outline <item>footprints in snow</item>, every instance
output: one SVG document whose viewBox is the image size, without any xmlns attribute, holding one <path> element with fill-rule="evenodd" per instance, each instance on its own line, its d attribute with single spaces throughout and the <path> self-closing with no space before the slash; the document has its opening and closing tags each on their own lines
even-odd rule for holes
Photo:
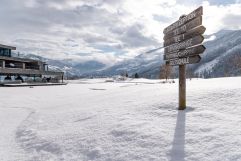
<svg viewBox="0 0 241 161">
<path fill-rule="evenodd" d="M 19 126 L 17 129 L 16 134 L 16 142 L 20 144 L 20 145 L 25 151 L 33 156 L 32 160 L 41 160 L 44 158 L 50 158 L 48 157 L 57 158 L 58 160 L 62 160 L 62 152 L 61 147 L 54 143 L 38 136 L 36 131 L 34 128 L 35 121 L 38 120 L 36 116 L 36 112 L 32 111 L 28 116 Z"/>
</svg>

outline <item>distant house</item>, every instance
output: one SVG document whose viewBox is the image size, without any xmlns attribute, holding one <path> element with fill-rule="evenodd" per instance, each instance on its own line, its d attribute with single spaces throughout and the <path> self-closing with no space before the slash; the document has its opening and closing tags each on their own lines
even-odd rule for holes
<svg viewBox="0 0 241 161">
<path fill-rule="evenodd" d="M 36 81 L 49 82 L 59 82 L 61 79 L 63 83 L 63 80 L 64 72 L 49 71 L 48 69 L 48 65 L 44 62 L 37 60 L 28 59 L 16 57 L 12 57 L 12 50 L 16 50 L 16 47 L 8 46 L 0 44 L 0 76 L 5 78 L 4 79 L 4 80 L 11 81 L 12 79 L 24 81 L 30 80 L 34 82 Z"/>
</svg>

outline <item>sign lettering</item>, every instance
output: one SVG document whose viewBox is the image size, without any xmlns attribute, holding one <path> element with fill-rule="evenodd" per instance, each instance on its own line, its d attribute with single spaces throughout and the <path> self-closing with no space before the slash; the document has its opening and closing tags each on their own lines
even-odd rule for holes
<svg viewBox="0 0 241 161">
<path fill-rule="evenodd" d="M 198 54 L 197 56 L 189 57 L 182 58 L 170 60 L 165 63 L 172 66 L 181 65 L 190 64 L 194 64 L 200 62 L 201 58 Z"/>
<path fill-rule="evenodd" d="M 178 51 L 178 50 L 187 48 L 193 46 L 200 44 L 204 39 L 204 37 L 200 35 L 197 36 L 193 38 L 191 38 L 180 43 L 177 43 L 172 45 L 165 48 L 164 52 L 165 54 L 168 53 Z"/>
<path fill-rule="evenodd" d="M 177 28 L 188 22 L 193 19 L 197 17 L 202 15 L 203 13 L 203 8 L 202 6 L 198 8 L 197 9 L 181 19 L 175 22 L 169 26 L 164 29 L 163 33 L 165 34 L 175 29 L 176 28 Z"/>
<path fill-rule="evenodd" d="M 164 40 L 169 39 L 169 38 L 174 36 L 179 35 L 188 31 L 196 27 L 201 25 L 202 23 L 202 17 L 200 16 L 196 18 L 186 24 L 185 24 L 182 26 L 178 28 L 177 28 L 170 32 L 166 34 L 165 33 Z"/>
<path fill-rule="evenodd" d="M 206 48 L 202 45 L 198 45 L 200 46 L 197 46 L 183 50 L 176 52 L 172 53 L 168 53 L 165 55 L 164 56 L 164 60 L 168 60 L 178 58 L 185 57 L 194 56 L 200 54 L 202 54 L 205 50 Z"/>
<path fill-rule="evenodd" d="M 165 39 L 164 46 L 165 47 L 171 45 L 171 44 L 181 42 L 190 38 L 193 37 L 200 35 L 204 33 L 206 29 L 204 26 L 200 26 L 198 27 L 197 27 L 183 34 L 175 36 L 166 40 Z"/>
</svg>

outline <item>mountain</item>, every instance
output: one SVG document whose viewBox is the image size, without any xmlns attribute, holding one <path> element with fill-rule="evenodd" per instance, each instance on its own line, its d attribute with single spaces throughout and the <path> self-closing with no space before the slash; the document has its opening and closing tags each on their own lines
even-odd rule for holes
<svg viewBox="0 0 241 161">
<path fill-rule="evenodd" d="M 193 74 L 206 78 L 210 77 L 214 77 L 235 76 L 240 75 L 241 71 L 240 72 L 241 67 L 235 58 L 240 58 L 241 62 L 241 30 L 222 30 L 212 35 L 205 35 L 206 42 L 203 43 L 206 48 L 205 53 L 201 54 L 202 60 L 197 64 L 192 65 L 188 65 L 188 70 L 193 72 Z M 163 50 L 156 50 L 158 51 L 153 50 L 152 52 L 148 52 L 141 54 L 134 58 L 119 63 L 109 68 L 96 72 L 92 73 L 92 75 L 104 75 L 108 76 L 120 74 L 124 73 L 128 73 L 130 75 L 137 73 L 143 77 L 150 78 L 158 78 L 160 71 L 160 65 L 164 64 L 163 55 Z M 174 75 L 177 75 L 177 68 L 174 68 Z"/>
<path fill-rule="evenodd" d="M 77 77 L 100 76 L 110 76 L 124 74 L 128 73 L 129 76 L 132 76 L 136 73 L 142 77 L 149 78 L 158 78 L 160 73 L 160 66 L 165 63 L 163 59 L 163 49 L 159 48 L 156 50 L 151 50 L 145 53 L 143 53 L 131 59 L 126 60 L 119 62 L 114 65 L 110 67 L 100 62 L 92 60 L 85 62 L 76 62 L 72 60 L 57 60 L 49 59 L 38 56 L 31 54 L 21 54 L 21 57 L 25 57 L 33 59 L 40 60 L 44 61 L 48 63 L 51 70 L 60 70 L 65 72 L 67 77 Z M 212 35 L 206 35 L 204 45 L 206 48 L 205 52 L 201 54 L 202 60 L 198 64 L 188 65 L 187 67 L 187 71 L 193 73 L 191 74 L 206 78 L 214 77 L 235 76 L 240 75 L 241 71 L 241 30 L 222 30 Z M 174 77 L 177 76 L 177 68 L 174 68 L 173 73 Z"/>
<path fill-rule="evenodd" d="M 35 60 L 38 60 L 46 62 L 49 66 L 49 70 L 56 71 L 64 71 L 66 76 L 69 77 L 79 77 L 85 73 L 90 73 L 96 71 L 105 67 L 106 65 L 100 62 L 92 60 L 91 61 L 81 62 L 77 62 L 69 59 L 67 60 L 57 60 L 45 58 L 37 55 L 25 53 L 20 54 L 13 53 L 12 55 L 16 57 L 27 58 Z"/>
<path fill-rule="evenodd" d="M 241 71 L 241 65 L 240 67 L 241 59 L 241 30 L 232 31 L 230 30 L 222 30 L 212 36 L 216 38 L 212 41 L 208 41 L 204 43 L 206 50 L 202 55 L 202 59 L 200 63 L 191 66 L 192 69 L 196 74 L 201 75 L 205 77 L 214 77 L 235 76 L 240 75 Z"/>
<path fill-rule="evenodd" d="M 127 60 L 120 62 L 113 66 L 106 69 L 91 73 L 91 75 L 104 76 L 110 76 L 123 74 L 128 73 L 129 76 L 131 76 L 135 74 L 136 73 L 138 73 L 140 76 L 148 78 L 156 78 L 158 71 L 159 73 L 159 68 L 161 64 L 163 61 L 163 54 L 158 52 L 154 52 L 156 53 L 147 53 L 141 54 L 132 59 Z"/>
<path fill-rule="evenodd" d="M 91 60 L 92 61 L 80 62 L 74 62 L 71 60 L 55 60 L 49 59 L 45 61 L 50 65 L 50 68 L 58 68 L 60 70 L 64 71 L 68 77 L 79 77 L 85 73 L 91 73 L 96 71 L 105 67 L 105 64 L 102 63 L 97 61 Z"/>
</svg>

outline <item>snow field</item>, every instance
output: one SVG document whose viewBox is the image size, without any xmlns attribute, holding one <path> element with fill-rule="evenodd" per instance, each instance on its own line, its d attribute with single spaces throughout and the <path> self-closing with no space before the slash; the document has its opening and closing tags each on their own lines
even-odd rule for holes
<svg viewBox="0 0 241 161">
<path fill-rule="evenodd" d="M 164 160 L 180 161 L 184 160 L 217 161 L 241 160 L 241 131 L 240 127 L 241 123 L 241 100 L 241 78 L 221 78 L 219 79 L 194 79 L 187 82 L 187 100 L 188 108 L 184 111 L 177 111 L 178 97 L 178 84 L 162 83 L 158 80 L 149 80 L 141 79 L 122 82 L 106 82 L 102 80 L 87 80 L 75 81 L 65 86 L 38 87 L 30 88 L 26 87 L 16 88 L 1 88 L 0 115 L 1 126 L 0 143 L 0 160 L 7 161 L 19 160 L 28 161 L 54 161 L 65 160 L 69 161 L 108 160 Z"/>
</svg>

